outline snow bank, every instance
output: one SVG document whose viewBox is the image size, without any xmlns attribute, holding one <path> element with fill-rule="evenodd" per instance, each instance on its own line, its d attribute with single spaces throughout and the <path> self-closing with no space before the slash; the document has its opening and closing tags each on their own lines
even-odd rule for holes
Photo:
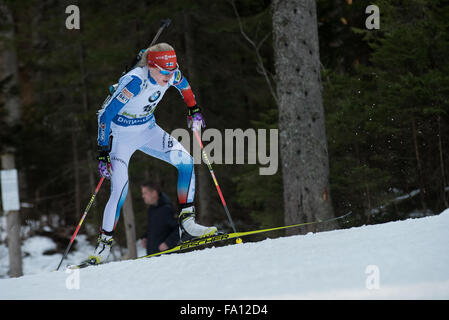
<svg viewBox="0 0 449 320">
<path fill-rule="evenodd" d="M 449 209 L 440 215 L 334 231 L 264 240 L 256 243 L 248 243 L 131 261 L 114 262 L 100 266 L 73 271 L 44 272 L 19 278 L 0 280 L 0 299 L 201 299 L 205 300 L 266 299 L 449 299 Z M 56 267 L 59 261 L 53 257 L 52 266 Z"/>
</svg>

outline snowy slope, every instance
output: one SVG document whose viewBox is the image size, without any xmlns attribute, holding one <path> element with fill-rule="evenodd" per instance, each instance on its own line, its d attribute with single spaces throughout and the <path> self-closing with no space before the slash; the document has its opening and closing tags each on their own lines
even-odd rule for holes
<svg viewBox="0 0 449 320">
<path fill-rule="evenodd" d="M 439 215 L 349 229 L 273 239 L 257 242 L 202 250 L 181 254 L 175 254 L 133 261 L 113 262 L 105 265 L 74 271 L 44 272 L 13 279 L 0 279 L 0 299 L 203 299 L 207 300 L 224 299 L 417 299 L 449 299 L 449 209 Z"/>
</svg>

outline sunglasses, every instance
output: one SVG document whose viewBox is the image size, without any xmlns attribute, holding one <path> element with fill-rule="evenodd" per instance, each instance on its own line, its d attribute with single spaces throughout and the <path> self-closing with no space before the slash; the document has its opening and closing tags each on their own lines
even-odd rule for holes
<svg viewBox="0 0 449 320">
<path fill-rule="evenodd" d="M 157 67 L 159 70 L 160 74 L 167 76 L 167 75 L 171 75 L 178 70 L 179 66 L 178 67 L 178 63 L 176 63 L 176 68 L 171 70 L 167 70 L 162 68 L 156 64 L 153 64 L 153 66 Z"/>
</svg>

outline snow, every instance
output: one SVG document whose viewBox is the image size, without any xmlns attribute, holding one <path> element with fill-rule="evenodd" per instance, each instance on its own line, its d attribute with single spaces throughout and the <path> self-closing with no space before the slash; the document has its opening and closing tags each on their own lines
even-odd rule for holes
<svg viewBox="0 0 449 320">
<path fill-rule="evenodd" d="M 24 249 L 30 254 L 24 260 L 25 277 L 0 279 L 0 299 L 101 299 L 223 300 L 322 299 L 449 299 L 449 209 L 438 215 L 347 229 L 252 242 L 143 259 L 115 262 L 79 270 L 63 270 L 52 272 L 59 262 L 61 255 L 41 256 L 42 251 L 54 248 L 49 239 L 39 238 L 24 243 Z M 76 251 L 64 265 L 91 252 L 86 242 L 86 252 Z M 27 259 L 41 255 L 34 269 L 28 264 Z M 5 261 L 4 250 L 0 248 L 0 266 L 4 267 Z"/>
<path fill-rule="evenodd" d="M 46 251 L 54 250 L 56 249 L 56 245 L 50 238 L 42 236 L 35 236 L 23 241 L 22 247 L 23 259 L 22 258 L 23 272 L 26 275 L 37 274 L 54 270 L 62 257 L 62 253 L 49 255 L 45 254 Z M 84 249 L 83 250 L 73 251 L 68 255 L 67 260 L 68 263 L 75 263 L 85 258 L 86 254 L 85 252 L 89 252 L 93 250 L 93 246 L 88 243 L 86 235 L 79 235 L 77 238 L 78 244 L 76 245 Z M 5 245 L 0 245 L 0 275 L 6 276 L 9 268 L 8 263 L 9 263 L 8 250 Z"/>
</svg>

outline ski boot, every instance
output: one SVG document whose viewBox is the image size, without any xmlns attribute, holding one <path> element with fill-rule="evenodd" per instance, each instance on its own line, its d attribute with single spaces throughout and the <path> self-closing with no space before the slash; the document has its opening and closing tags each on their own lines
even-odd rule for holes
<svg viewBox="0 0 449 320">
<path fill-rule="evenodd" d="M 110 252 L 112 246 L 114 242 L 114 240 L 111 233 L 103 231 L 102 231 L 99 236 L 97 241 L 97 245 L 95 249 L 93 254 L 89 256 L 87 260 L 83 263 L 87 263 L 90 265 L 96 265 L 101 264 L 105 262 Z"/>
<path fill-rule="evenodd" d="M 182 243 L 189 240 L 211 236 L 217 233 L 217 228 L 213 226 L 212 227 L 208 227 L 200 225 L 195 222 L 195 209 L 193 205 L 192 206 L 186 207 L 182 209 L 178 217 L 179 225 L 180 239 Z"/>
</svg>

